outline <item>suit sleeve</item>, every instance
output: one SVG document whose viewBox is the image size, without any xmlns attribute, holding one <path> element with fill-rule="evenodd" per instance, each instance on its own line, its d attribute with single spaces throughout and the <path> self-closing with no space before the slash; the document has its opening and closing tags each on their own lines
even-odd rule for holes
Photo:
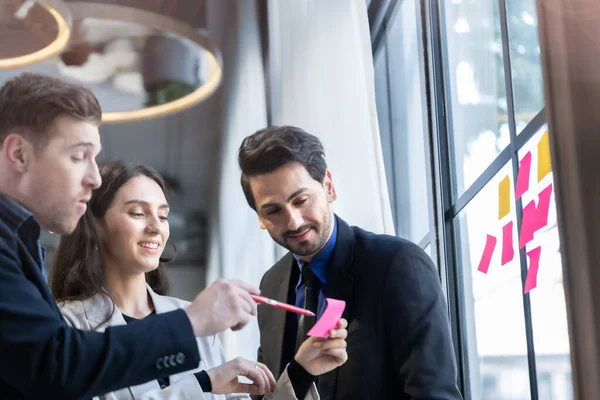
<svg viewBox="0 0 600 400">
<path fill-rule="evenodd" d="M 296 396 L 289 377 L 288 372 L 288 367 L 283 372 L 278 381 L 277 380 L 277 385 L 272 395 L 271 400 L 300 400 Z M 311 387 L 307 394 L 302 400 L 319 400 L 320 398 L 315 384 L 312 383 Z"/>
<path fill-rule="evenodd" d="M 421 248 L 411 243 L 400 249 L 391 262 L 385 282 L 384 302 L 386 331 L 386 339 L 392 352 L 395 372 L 404 386 L 404 392 L 414 400 L 426 399 L 431 400 L 457 400 L 462 399 L 457 383 L 457 371 L 455 355 L 450 332 L 447 305 L 442 292 L 437 270 L 431 260 Z"/>
<path fill-rule="evenodd" d="M 72 399 L 89 398 L 121 388 L 136 385 L 164 376 L 166 372 L 170 375 L 198 367 L 200 360 L 196 342 L 190 322 L 183 309 L 149 318 L 132 325 L 107 328 L 106 333 L 84 332 L 70 327 L 57 314 L 56 309 L 44 299 L 38 287 L 25 276 L 14 251 L 5 242 L 0 245 L 0 353 L 3 361 L 0 365 L 0 380 L 8 383 L 29 398 L 51 398 Z"/>
</svg>

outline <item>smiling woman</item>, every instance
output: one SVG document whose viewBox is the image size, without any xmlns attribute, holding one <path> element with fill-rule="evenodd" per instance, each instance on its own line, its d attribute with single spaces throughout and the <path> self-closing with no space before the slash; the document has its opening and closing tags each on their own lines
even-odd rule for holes
<svg viewBox="0 0 600 400">
<path fill-rule="evenodd" d="M 167 219 L 168 207 L 164 193 L 165 185 L 161 176 L 149 167 L 118 162 L 102 165 L 99 170 L 103 183 L 101 187 L 93 193 L 84 216 L 73 233 L 62 238 L 55 259 L 55 264 L 52 270 L 52 289 L 57 300 L 79 300 L 91 297 L 110 288 L 105 287 L 105 282 L 122 276 L 147 282 L 154 291 L 160 294 L 167 294 L 168 286 L 163 265 L 160 261 L 161 254 L 169 237 L 169 231 Z M 156 249 L 147 249 L 137 243 L 152 242 L 157 245 Z"/>
</svg>

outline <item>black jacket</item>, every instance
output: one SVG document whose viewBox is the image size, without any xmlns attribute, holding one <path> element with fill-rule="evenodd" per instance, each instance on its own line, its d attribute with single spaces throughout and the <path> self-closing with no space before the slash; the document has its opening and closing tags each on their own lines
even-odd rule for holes
<svg viewBox="0 0 600 400">
<path fill-rule="evenodd" d="M 198 367 L 200 361 L 196 340 L 190 323 L 184 311 L 180 310 L 145 319 L 135 324 L 107 329 L 106 333 L 84 332 L 68 327 L 55 303 L 41 271 L 42 262 L 38 242 L 41 229 L 32 214 L 4 196 L 0 197 L 0 399 L 78 399 L 91 397 Z"/>
<path fill-rule="evenodd" d="M 343 317 L 349 321 L 347 342 L 348 361 L 341 367 L 318 378 L 318 387 L 321 398 L 325 400 L 375 399 L 458 400 L 462 398 L 457 386 L 457 373 L 455 357 L 450 333 L 447 306 L 442 292 L 437 270 L 425 252 L 415 244 L 397 237 L 373 234 L 356 227 L 350 227 L 337 216 L 338 232 L 336 246 L 328 267 L 328 281 L 325 293 L 327 297 L 346 300 L 346 307 Z M 260 307 L 258 317 L 261 335 L 258 360 L 266 364 L 277 378 L 293 356 L 296 331 L 285 328 L 293 325 L 285 320 L 296 316 L 271 307 Z M 260 286 L 263 296 L 294 304 L 297 264 L 290 252 L 265 273 Z"/>
</svg>

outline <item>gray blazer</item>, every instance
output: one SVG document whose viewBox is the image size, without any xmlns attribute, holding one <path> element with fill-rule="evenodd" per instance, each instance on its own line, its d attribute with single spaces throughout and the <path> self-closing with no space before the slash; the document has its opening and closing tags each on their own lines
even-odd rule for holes
<svg viewBox="0 0 600 400">
<path fill-rule="evenodd" d="M 158 381 L 154 380 L 138 385 L 108 393 L 93 399 L 104 400 L 185 400 L 189 399 L 206 400 L 250 400 L 249 396 L 245 394 L 233 394 L 223 395 L 204 393 L 193 374 L 202 370 L 207 370 L 226 362 L 222 345 L 217 336 L 213 335 L 208 337 L 196 337 L 201 360 L 199 368 L 170 376 L 170 386 L 164 389 L 159 388 Z M 59 307 L 65 319 L 69 325 L 82 330 L 104 331 L 108 326 L 125 325 L 126 323 L 120 311 L 115 307 L 114 312 L 107 322 L 103 322 L 108 316 L 114 304 L 108 296 L 100 293 L 92 297 L 81 301 L 59 302 Z M 171 297 L 158 295 L 148 285 L 148 292 L 152 299 L 156 313 L 161 314 L 185 307 L 190 303 Z M 286 372 L 278 380 L 271 400 L 297 400 Z M 314 384 L 304 400 L 320 400 Z"/>
</svg>

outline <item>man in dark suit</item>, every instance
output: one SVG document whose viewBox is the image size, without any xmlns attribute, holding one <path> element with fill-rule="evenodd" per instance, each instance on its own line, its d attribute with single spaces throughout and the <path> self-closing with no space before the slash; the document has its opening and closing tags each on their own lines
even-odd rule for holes
<svg viewBox="0 0 600 400">
<path fill-rule="evenodd" d="M 332 206 L 336 193 L 331 173 L 327 168 L 324 151 L 319 139 L 295 127 L 268 127 L 246 138 L 241 145 L 238 160 L 242 172 L 241 184 L 248 203 L 257 213 L 261 228 L 266 229 L 275 241 L 291 251 L 263 275 L 260 287 L 264 296 L 310 309 L 320 316 L 325 308 L 326 298 L 336 298 L 347 302 L 343 317 L 349 322 L 347 344 L 348 362 L 335 370 L 316 379 L 321 398 L 325 400 L 368 399 L 425 399 L 454 400 L 463 398 L 457 387 L 456 363 L 449 327 L 446 304 L 441 288 L 437 271 L 431 260 L 417 245 L 397 237 L 374 234 L 349 225 L 333 213 Z M 297 347 L 306 337 L 306 332 L 314 322 L 307 318 L 288 315 L 274 308 L 259 308 L 258 320 L 261 336 L 258 360 L 266 364 L 276 377 L 293 358 Z"/>
<path fill-rule="evenodd" d="M 92 190 L 99 187 L 101 183 L 95 158 L 100 150 L 99 122 L 101 117 L 100 107 L 95 97 L 86 89 L 52 78 L 35 74 L 24 74 L 7 82 L 0 90 L 0 280 L 0 399 L 78 399 L 91 397 L 198 367 L 200 359 L 195 336 L 211 335 L 231 327 L 235 329 L 242 328 L 257 311 L 250 294 L 259 291 L 240 282 L 218 281 L 204 291 L 185 309 L 159 315 L 126 326 L 110 328 L 104 333 L 84 332 L 68 327 L 54 301 L 45 279 L 42 249 L 39 240 L 41 228 L 64 235 L 72 232 L 87 206 Z M 266 378 L 258 377 L 257 392 L 264 392 L 268 384 Z"/>
</svg>

